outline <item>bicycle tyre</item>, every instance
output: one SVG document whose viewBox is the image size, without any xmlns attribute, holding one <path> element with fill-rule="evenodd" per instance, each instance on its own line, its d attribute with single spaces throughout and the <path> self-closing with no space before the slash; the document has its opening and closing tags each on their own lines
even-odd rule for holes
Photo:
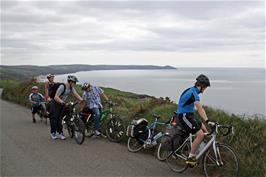
<svg viewBox="0 0 266 177">
<path fill-rule="evenodd" d="M 178 152 L 175 151 L 170 154 L 166 159 L 168 167 L 174 172 L 179 173 L 181 173 L 185 171 L 188 167 L 188 166 L 185 161 L 186 161 L 189 155 L 191 148 L 189 142 L 186 142 L 180 149 Z"/>
<path fill-rule="evenodd" d="M 124 137 L 125 133 L 125 129 L 124 124 L 122 120 L 123 119 L 117 118 L 119 117 L 115 117 L 111 119 L 106 123 L 105 128 L 106 135 L 109 140 L 109 141 L 118 143 L 121 142 Z"/>
<path fill-rule="evenodd" d="M 85 139 L 85 125 L 83 121 L 79 118 L 76 118 L 75 122 L 74 120 L 74 127 L 73 125 L 74 131 L 74 136 L 76 143 L 80 145 L 83 144 L 83 143 Z"/>
<path fill-rule="evenodd" d="M 130 137 L 128 139 L 127 146 L 129 151 L 134 153 L 139 151 L 145 147 L 141 144 L 139 142 L 137 139 Z M 132 144 L 136 144 L 138 146 L 136 148 L 132 146 Z"/>
<path fill-rule="evenodd" d="M 171 153 L 171 151 L 163 150 L 162 149 L 162 143 L 160 143 L 157 148 L 156 151 L 156 158 L 160 161 L 165 161 L 167 158 Z"/>
<path fill-rule="evenodd" d="M 215 162 L 215 157 L 213 148 L 210 148 L 206 153 L 203 160 L 203 164 L 204 172 L 206 177 L 211 177 L 216 175 L 217 174 L 222 177 L 238 177 L 239 173 L 239 162 L 238 158 L 235 153 L 231 147 L 225 144 L 218 144 L 217 142 L 216 147 L 219 151 L 221 156 L 221 161 L 222 159 L 223 163 L 221 166 L 218 166 Z M 231 164 L 229 160 L 233 160 L 231 162 Z M 229 169 L 231 168 L 232 170 Z M 212 161 L 212 165 L 211 163 Z"/>
</svg>

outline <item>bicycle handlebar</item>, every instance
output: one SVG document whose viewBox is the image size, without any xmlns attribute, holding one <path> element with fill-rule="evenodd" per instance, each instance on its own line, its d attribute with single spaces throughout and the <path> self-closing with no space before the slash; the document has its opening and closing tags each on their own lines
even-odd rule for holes
<svg viewBox="0 0 266 177">
<path fill-rule="evenodd" d="M 216 122 L 215 121 L 215 125 L 214 126 L 210 126 L 211 130 L 211 132 L 206 134 L 208 136 L 214 133 L 214 132 L 218 133 L 218 129 L 220 128 L 223 129 L 227 129 L 226 133 L 223 133 L 222 136 L 226 136 L 230 134 L 230 133 L 234 134 L 234 127 L 231 125 L 222 125 Z"/>
</svg>

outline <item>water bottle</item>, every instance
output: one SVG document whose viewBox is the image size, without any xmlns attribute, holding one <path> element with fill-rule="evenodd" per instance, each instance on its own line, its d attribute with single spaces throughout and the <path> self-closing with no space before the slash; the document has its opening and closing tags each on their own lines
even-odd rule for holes
<svg viewBox="0 0 266 177">
<path fill-rule="evenodd" d="M 206 145 L 207 144 L 203 141 L 202 141 L 199 146 L 197 151 L 197 155 L 198 154 L 203 150 Z"/>
</svg>

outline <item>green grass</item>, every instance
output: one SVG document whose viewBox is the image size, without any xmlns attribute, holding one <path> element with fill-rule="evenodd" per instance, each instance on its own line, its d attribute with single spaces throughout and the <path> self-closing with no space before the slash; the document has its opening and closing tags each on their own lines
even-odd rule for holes
<svg viewBox="0 0 266 177">
<path fill-rule="evenodd" d="M 230 144 L 237 154 L 240 160 L 240 177 L 265 177 L 266 173 L 266 134 L 266 117 L 255 115 L 250 117 L 238 116 L 233 114 L 229 114 L 221 110 L 214 109 L 210 107 L 204 107 L 211 121 L 218 121 L 219 123 L 230 124 L 234 125 L 236 127 L 235 136 L 219 137 L 219 141 Z M 105 92 L 109 97 L 112 100 L 120 105 L 114 108 L 115 112 L 119 114 L 124 121 L 128 124 L 132 119 L 137 118 L 144 117 L 151 121 L 153 112 L 162 116 L 164 121 L 168 120 L 173 114 L 177 107 L 177 105 L 173 103 L 167 98 L 158 98 L 121 91 L 110 88 L 103 88 Z M 26 82 L 4 81 L 0 81 L 0 86 L 4 89 L 2 98 L 29 107 L 28 95 L 30 94 L 30 90 L 33 85 L 38 85 L 41 93 L 44 93 L 44 87 L 43 83 L 35 83 L 30 81 Z M 81 94 L 82 92 L 80 86 L 77 86 L 77 91 Z"/>
</svg>

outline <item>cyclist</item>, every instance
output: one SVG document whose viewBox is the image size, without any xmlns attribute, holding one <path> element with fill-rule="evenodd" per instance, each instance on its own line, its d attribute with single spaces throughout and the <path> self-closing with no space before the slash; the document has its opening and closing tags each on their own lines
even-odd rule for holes
<svg viewBox="0 0 266 177">
<path fill-rule="evenodd" d="M 50 102 L 52 100 L 49 95 L 49 91 L 51 87 L 55 84 L 54 79 L 55 75 L 51 74 L 48 74 L 47 77 L 48 80 L 49 81 L 45 82 L 45 97 L 46 101 Z"/>
<path fill-rule="evenodd" d="M 60 84 L 57 89 L 54 98 L 51 102 L 50 115 L 51 134 L 51 138 L 54 140 L 58 138 L 63 140 L 67 138 L 63 135 L 62 118 L 65 112 L 65 108 L 67 107 L 66 102 L 65 102 L 69 95 L 71 94 L 77 99 L 81 102 L 83 101 L 79 94 L 77 92 L 74 87 L 78 81 L 77 77 L 72 75 L 69 75 L 67 78 L 67 83 L 63 84 L 65 83 Z"/>
<path fill-rule="evenodd" d="M 199 94 L 204 92 L 208 86 L 209 88 L 210 86 L 210 81 L 208 77 L 202 74 L 196 78 L 196 82 L 194 86 L 187 89 L 181 94 L 178 105 L 177 113 L 181 124 L 188 133 L 196 134 L 196 137 L 192 144 L 191 153 L 190 151 L 189 156 L 186 162 L 189 166 L 193 167 L 197 163 L 196 156 L 196 151 L 199 145 L 202 141 L 204 138 L 204 132 L 208 132 L 205 126 L 200 121 L 196 120 L 194 116 L 195 108 L 196 107 L 199 114 L 204 121 L 204 122 L 210 124 L 214 124 L 211 122 L 209 122 L 209 120 L 204 109 L 201 104 Z"/>
<path fill-rule="evenodd" d="M 45 105 L 40 104 L 43 100 L 44 102 L 44 97 L 41 93 L 37 92 L 39 91 L 39 88 L 37 86 L 33 86 L 31 89 L 31 93 L 32 92 L 29 96 L 29 100 L 31 103 L 32 109 L 31 107 L 32 113 L 32 119 L 33 123 L 36 123 L 35 115 L 40 109 L 41 111 L 41 106 L 45 107 L 44 108 L 44 110 L 46 110 Z M 47 111 L 46 114 L 48 114 Z"/>
<path fill-rule="evenodd" d="M 90 110 L 93 115 L 94 120 L 95 124 L 95 135 L 97 136 L 101 136 L 100 124 L 101 112 L 103 107 L 101 101 L 101 96 L 107 101 L 109 101 L 109 98 L 107 97 L 102 89 L 96 86 L 94 86 L 89 83 L 85 83 L 81 86 L 84 91 L 82 98 L 86 103 L 85 107 L 83 110 L 87 109 L 86 108 Z"/>
</svg>

